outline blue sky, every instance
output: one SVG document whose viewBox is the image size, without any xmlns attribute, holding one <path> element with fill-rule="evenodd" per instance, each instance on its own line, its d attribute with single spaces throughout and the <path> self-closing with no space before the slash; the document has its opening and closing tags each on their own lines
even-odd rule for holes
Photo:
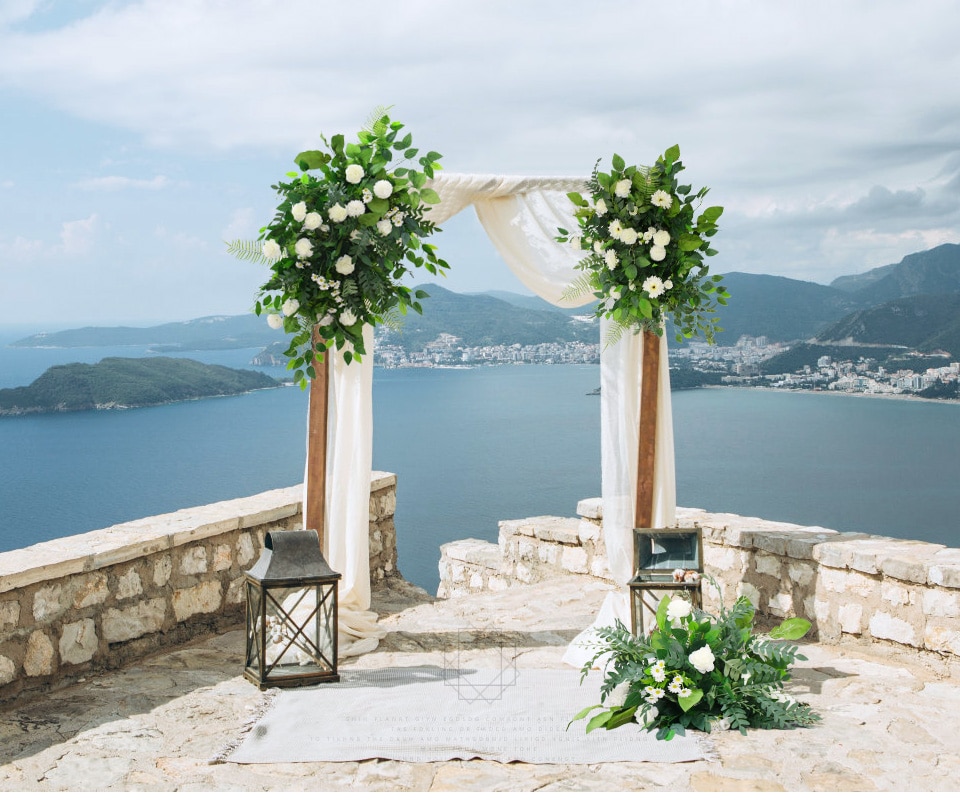
<svg viewBox="0 0 960 802">
<path fill-rule="evenodd" d="M 726 206 L 713 271 L 765 272 L 819 282 L 898 261 L 906 254 L 960 239 L 960 3 L 925 2 L 635 2 L 366 0 L 362 4 L 304 0 L 0 0 L 0 293 L 6 326 L 52 328 L 95 323 L 150 323 L 247 311 L 265 272 L 225 255 L 224 239 L 253 237 L 275 207 L 270 185 L 292 167 L 292 155 L 318 143 L 319 134 L 354 133 L 377 104 L 391 105 L 421 147 L 440 151 L 448 172 L 587 175 L 596 160 L 617 151 L 630 162 L 649 163 L 669 145 L 680 143 L 690 182 L 711 187 L 710 202 Z M 447 223 L 437 242 L 453 268 L 445 284 L 454 291 L 524 290 L 507 272 L 470 211 Z"/>
</svg>

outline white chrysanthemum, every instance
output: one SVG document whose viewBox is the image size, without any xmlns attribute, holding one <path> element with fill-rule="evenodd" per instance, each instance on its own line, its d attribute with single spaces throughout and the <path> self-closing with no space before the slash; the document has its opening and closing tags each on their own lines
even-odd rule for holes
<svg viewBox="0 0 960 802">
<path fill-rule="evenodd" d="M 608 231 L 611 237 L 615 239 L 619 239 L 623 231 L 623 226 L 620 220 L 615 220 L 610 223 L 608 227 Z"/>
<path fill-rule="evenodd" d="M 630 194 L 632 183 L 630 179 L 624 178 L 617 182 L 615 186 L 615 195 L 620 198 L 627 198 Z"/>
<path fill-rule="evenodd" d="M 310 231 L 318 229 L 322 224 L 322 218 L 320 214 L 316 212 L 310 212 L 305 217 L 303 224 L 303 228 Z"/>
<path fill-rule="evenodd" d="M 369 188 L 364 188 L 361 193 L 361 198 L 364 204 L 369 204 L 373 198 L 373 194 Z"/>
<path fill-rule="evenodd" d="M 339 316 L 339 320 L 341 324 L 348 327 L 353 325 L 358 321 L 356 316 L 350 309 L 344 309 Z"/>
<path fill-rule="evenodd" d="M 642 290 L 647 293 L 649 297 L 656 298 L 663 294 L 664 288 L 662 280 L 657 277 L 649 277 L 642 283 Z"/>
<path fill-rule="evenodd" d="M 648 687 L 643 691 L 646 694 L 648 703 L 654 704 L 665 696 L 665 689 L 654 687 Z"/>
<path fill-rule="evenodd" d="M 688 697 L 692 695 L 692 689 L 686 687 L 682 687 L 677 691 L 677 695 L 682 698 Z"/>
<path fill-rule="evenodd" d="M 654 261 L 662 261 L 666 256 L 666 251 L 664 247 L 657 245 L 653 245 L 650 250 L 650 258 Z"/>
<path fill-rule="evenodd" d="M 688 658 L 691 665 L 697 670 L 702 673 L 707 673 L 713 670 L 715 665 L 715 657 L 709 646 L 706 645 L 691 653 Z"/>
<path fill-rule="evenodd" d="M 342 275 L 348 275 L 354 272 L 355 266 L 352 258 L 348 255 L 344 255 L 337 259 L 335 264 L 335 268 L 338 273 Z"/>
<path fill-rule="evenodd" d="M 668 686 L 667 690 L 672 693 L 677 694 L 683 689 L 683 680 L 682 676 L 678 675 L 673 678 Z"/>
<path fill-rule="evenodd" d="M 328 209 L 328 216 L 331 221 L 335 223 L 343 222 L 347 218 L 347 213 L 344 207 L 339 204 L 335 204 Z"/>
<path fill-rule="evenodd" d="M 295 252 L 298 257 L 304 259 L 311 257 L 313 254 L 313 247 L 311 242 L 306 239 L 298 239 L 295 245 Z"/>
<path fill-rule="evenodd" d="M 358 217 L 363 214 L 366 210 L 365 204 L 359 200 L 352 200 L 347 203 L 345 211 L 347 216 L 352 217 Z"/>
<path fill-rule="evenodd" d="M 651 197 L 651 203 L 655 206 L 666 209 L 671 208 L 673 201 L 672 195 L 663 190 L 656 190 Z"/>
<path fill-rule="evenodd" d="M 389 180 L 381 179 L 374 184 L 373 191 L 377 198 L 384 199 L 389 198 L 393 191 L 393 186 Z"/>
<path fill-rule="evenodd" d="M 279 244 L 273 240 L 266 240 L 262 246 L 262 252 L 265 258 L 266 258 L 272 263 L 280 259 L 282 252 Z"/>
<path fill-rule="evenodd" d="M 651 677 L 657 682 L 663 682 L 666 678 L 666 671 L 664 661 L 660 660 L 650 669 Z"/>
<path fill-rule="evenodd" d="M 405 214 L 402 210 L 398 210 L 390 214 L 391 219 L 394 225 L 398 227 L 402 224 L 405 218 Z"/>
<path fill-rule="evenodd" d="M 689 601 L 681 598 L 673 598 L 668 605 L 666 612 L 667 618 L 673 621 L 678 621 L 683 618 L 690 615 L 692 611 L 692 606 Z M 646 289 L 646 284 L 644 288 Z"/>
<path fill-rule="evenodd" d="M 598 215 L 602 216 L 607 213 L 607 207 L 605 202 L 602 198 L 596 202 L 595 206 L 595 210 Z"/>
<path fill-rule="evenodd" d="M 291 213 L 295 221 L 299 222 L 303 222 L 307 213 L 306 203 L 301 201 L 293 205 L 291 209 Z"/>
<path fill-rule="evenodd" d="M 616 267 L 619 261 L 615 251 L 613 249 L 609 249 L 604 252 L 604 259 L 609 269 L 613 269 Z"/>
<path fill-rule="evenodd" d="M 670 243 L 671 239 L 669 232 L 662 230 L 657 230 L 652 239 L 654 245 L 659 246 L 664 246 L 664 247 Z"/>
<path fill-rule="evenodd" d="M 282 310 L 284 315 L 289 316 L 296 314 L 300 306 L 299 301 L 293 298 L 290 298 L 283 303 Z"/>
<path fill-rule="evenodd" d="M 349 164 L 345 171 L 345 176 L 347 181 L 352 184 L 357 184 L 364 178 L 364 171 L 362 166 L 357 164 Z"/>
<path fill-rule="evenodd" d="M 638 236 L 637 232 L 632 228 L 624 228 L 620 235 L 620 239 L 625 245 L 632 246 L 637 242 Z"/>
<path fill-rule="evenodd" d="M 274 329 L 280 329 L 283 325 L 283 318 L 278 314 L 269 314 L 267 317 L 267 322 L 270 327 Z"/>
<path fill-rule="evenodd" d="M 377 229 L 381 236 L 386 236 L 390 234 L 393 228 L 393 227 L 389 219 L 382 219 L 376 223 Z"/>
</svg>

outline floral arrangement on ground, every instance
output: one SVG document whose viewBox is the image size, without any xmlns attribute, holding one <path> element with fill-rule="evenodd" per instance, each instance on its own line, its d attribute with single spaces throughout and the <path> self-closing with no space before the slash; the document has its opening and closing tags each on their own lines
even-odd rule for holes
<svg viewBox="0 0 960 802">
<path fill-rule="evenodd" d="M 723 207 L 710 205 L 697 215 L 696 210 L 709 190 L 704 187 L 694 193 L 690 185 L 679 185 L 678 174 L 684 169 L 676 144 L 659 157 L 653 167 L 627 166 L 623 158 L 614 153 L 611 173 L 598 172 L 599 160 L 587 185 L 589 199 L 576 192 L 568 193 L 579 225 L 578 235 L 559 227 L 557 240 L 587 253 L 575 267 L 584 273 L 564 294 L 572 299 L 592 292 L 599 300 L 596 315 L 615 321 L 611 332 L 616 339 L 626 330 L 648 330 L 662 336 L 664 321 L 670 315 L 676 327 L 676 340 L 702 335 L 711 344 L 719 330 L 716 304 L 725 305 L 729 294 L 721 284 L 722 276 L 710 276 L 704 258 L 716 255 L 707 238 L 715 236 Z"/>
<path fill-rule="evenodd" d="M 424 239 L 440 229 L 423 217 L 430 205 L 440 202 L 437 193 L 424 185 L 439 167 L 440 154 L 432 151 L 418 158 L 419 170 L 407 163 L 419 155 L 410 134 L 399 136 L 404 124 L 391 120 L 383 108 L 376 111 L 353 143 L 345 141 L 343 134 L 321 139 L 326 149 L 301 152 L 295 160 L 301 171 L 286 173 L 286 179 L 272 187 L 282 198 L 272 222 L 261 229 L 258 240 L 228 242 L 229 251 L 240 258 L 270 265 L 271 277 L 260 287 L 254 310 L 257 315 L 266 314 L 269 325 L 290 335 L 288 368 L 303 388 L 314 375 L 313 360 L 323 361 L 325 352 L 336 347 L 347 364 L 365 355 L 363 326 L 380 323 L 395 324 L 410 309 L 422 314 L 421 301 L 428 293 L 407 287 L 406 277 L 421 267 L 435 275 L 443 275 L 448 265 Z"/>
<path fill-rule="evenodd" d="M 782 690 L 789 678 L 793 661 L 806 659 L 790 641 L 803 637 L 811 624 L 803 618 L 788 618 L 767 635 L 753 634 L 754 606 L 746 597 L 740 597 L 732 608 L 714 616 L 692 606 L 687 599 L 667 595 L 659 602 L 654 630 L 648 635 L 633 636 L 620 621 L 613 627 L 598 628 L 598 651 L 582 669 L 583 678 L 598 663 L 605 662 L 607 671 L 601 689 L 601 704 L 590 706 L 579 712 L 571 722 L 581 720 L 593 713 L 586 726 L 587 733 L 598 728 L 613 729 L 634 721 L 648 730 L 656 729 L 658 739 L 669 740 L 691 728 L 709 733 L 714 726 L 735 729 L 746 735 L 747 728 L 782 729 L 811 726 L 821 719 L 817 713 Z M 603 703 L 619 694 L 620 698 L 606 707 Z"/>
</svg>

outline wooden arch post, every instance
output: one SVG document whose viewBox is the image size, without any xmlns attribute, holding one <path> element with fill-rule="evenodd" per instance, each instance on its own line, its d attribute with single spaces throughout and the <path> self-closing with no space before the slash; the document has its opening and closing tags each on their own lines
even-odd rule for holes
<svg viewBox="0 0 960 802">
<path fill-rule="evenodd" d="M 654 472 L 655 468 L 660 356 L 660 337 L 649 331 L 642 331 L 642 376 L 638 447 L 637 491 L 634 523 L 636 528 L 653 528 Z"/>
<path fill-rule="evenodd" d="M 330 360 L 333 356 L 333 352 L 329 350 L 324 353 L 324 361 L 313 360 L 315 376 L 310 383 L 307 451 L 305 528 L 317 530 L 320 539 L 321 549 L 325 551 L 326 474 L 328 435 L 328 401 Z"/>
</svg>

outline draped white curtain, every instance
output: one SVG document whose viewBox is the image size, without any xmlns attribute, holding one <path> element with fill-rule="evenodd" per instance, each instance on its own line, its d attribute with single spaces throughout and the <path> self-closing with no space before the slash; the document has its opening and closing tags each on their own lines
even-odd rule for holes
<svg viewBox="0 0 960 802">
<path fill-rule="evenodd" d="M 348 366 L 338 357 L 333 359 L 330 379 L 326 506 L 328 562 L 343 575 L 340 592 L 341 654 L 345 656 L 373 649 L 382 635 L 369 608 L 368 513 L 372 455 L 372 332 L 365 332 L 367 356 L 362 363 Z M 555 241 L 558 226 L 573 231 L 577 226 L 566 192 L 584 190 L 583 178 L 529 177 L 441 174 L 429 183 L 442 200 L 429 211 L 428 218 L 439 224 L 471 205 L 504 261 L 530 291 L 555 305 L 570 308 L 589 302 L 594 297 L 563 298 L 577 274 L 578 252 Z M 605 543 L 612 575 L 623 586 L 632 575 L 632 538 L 638 467 L 642 337 L 626 333 L 617 344 L 601 349 L 601 464 Z M 653 520 L 654 527 L 674 526 L 676 514 L 673 431 L 666 339 L 661 344 Z M 607 321 L 601 321 L 601 337 L 606 333 Z"/>
</svg>

